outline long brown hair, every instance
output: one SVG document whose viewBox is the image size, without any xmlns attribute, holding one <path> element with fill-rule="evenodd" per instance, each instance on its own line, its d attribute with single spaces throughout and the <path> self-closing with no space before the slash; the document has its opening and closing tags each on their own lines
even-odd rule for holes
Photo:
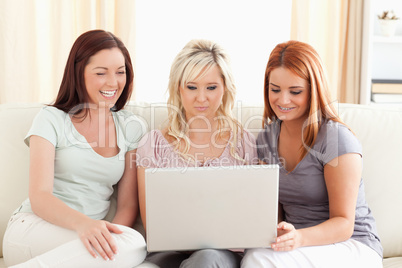
<svg viewBox="0 0 402 268">
<path fill-rule="evenodd" d="M 322 62 L 318 54 L 313 47 L 308 44 L 298 41 L 291 40 L 284 43 L 278 44 L 271 53 L 266 67 L 264 85 L 264 117 L 263 125 L 269 121 L 273 122 L 278 119 L 269 102 L 269 93 L 270 75 L 273 70 L 280 67 L 284 67 L 292 72 L 296 75 L 306 80 L 310 87 L 310 100 L 309 115 L 303 131 L 303 144 L 300 150 L 300 160 L 304 157 L 315 142 L 322 120 L 326 119 L 335 121 L 344 124 L 340 119 L 331 101 L 329 89 L 324 67 Z"/>
<path fill-rule="evenodd" d="M 84 70 L 91 56 L 104 49 L 110 49 L 116 47 L 120 49 L 125 59 L 126 75 L 126 84 L 121 95 L 112 109 L 114 111 L 118 111 L 122 109 L 131 97 L 133 86 L 133 82 L 134 74 L 131 59 L 128 51 L 121 40 L 111 33 L 103 30 L 91 30 L 80 35 L 76 40 L 73 45 L 67 60 L 63 77 L 58 94 L 53 106 L 67 113 L 71 113 L 75 115 L 85 109 L 84 119 L 88 112 L 88 103 L 89 99 L 85 85 Z"/>
</svg>

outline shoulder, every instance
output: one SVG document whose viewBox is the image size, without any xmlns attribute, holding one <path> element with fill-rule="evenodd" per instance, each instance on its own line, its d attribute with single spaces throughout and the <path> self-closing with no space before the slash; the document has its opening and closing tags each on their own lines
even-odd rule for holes
<svg viewBox="0 0 402 268">
<path fill-rule="evenodd" d="M 152 149 L 152 150 L 159 151 L 162 149 L 170 146 L 169 142 L 167 141 L 160 130 L 152 130 L 148 132 L 141 138 L 138 148 L 138 153 L 141 154 L 147 154 L 148 151 Z"/>
<path fill-rule="evenodd" d="M 265 124 L 263 129 L 260 132 L 257 137 L 257 141 L 256 139 L 257 144 L 262 145 L 272 143 L 275 139 L 275 138 L 278 134 L 280 130 L 280 121 L 276 121 L 274 122 L 270 122 L 269 124 Z"/>
<path fill-rule="evenodd" d="M 172 153 L 172 149 L 170 144 L 165 138 L 160 130 L 152 130 L 145 134 L 142 138 L 139 144 L 137 151 L 137 156 L 138 166 L 149 167 L 158 167 L 160 159 L 164 159 Z"/>
<path fill-rule="evenodd" d="M 321 126 L 314 145 L 312 149 L 308 152 L 314 155 L 318 158 L 325 164 L 327 163 L 336 157 L 349 153 L 356 153 L 362 155 L 362 147 L 360 142 L 351 130 L 345 125 L 341 123 L 330 120 L 325 120 Z"/>
<path fill-rule="evenodd" d="M 151 140 L 155 142 L 156 143 L 160 143 L 164 141 L 167 143 L 167 142 L 162 133 L 160 130 L 155 129 L 148 132 L 143 136 L 140 142 L 140 146 L 144 145 L 145 144 L 150 142 Z"/>
<path fill-rule="evenodd" d="M 29 147 L 30 136 L 34 135 L 43 137 L 51 142 L 56 147 L 58 139 L 64 136 L 59 133 L 64 133 L 64 129 L 66 122 L 66 120 L 70 120 L 68 114 L 63 111 L 51 106 L 44 106 L 38 113 L 35 117 L 33 121 L 30 129 L 24 140 L 24 141 Z"/>
<path fill-rule="evenodd" d="M 70 120 L 69 118 L 69 114 L 57 108 L 50 106 L 44 106 L 38 113 L 35 117 L 33 124 L 33 126 L 41 127 L 45 127 L 47 125 L 51 125 L 54 129 L 58 129 L 63 127 L 65 125 L 66 121 L 66 120 Z"/>
<path fill-rule="evenodd" d="M 245 129 L 241 130 L 239 130 L 239 146 L 245 147 L 245 149 L 251 147 L 255 148 L 256 142 L 256 137 L 249 131 Z"/>
<path fill-rule="evenodd" d="M 256 139 L 254 135 L 252 133 L 245 129 L 243 129 L 243 134 L 242 143 L 241 141 L 242 146 L 240 152 L 242 158 L 249 164 L 258 164 L 257 148 L 256 143 Z"/>
<path fill-rule="evenodd" d="M 316 142 L 320 142 L 325 144 L 334 143 L 341 145 L 343 144 L 352 146 L 361 145 L 358 139 L 352 131 L 345 125 L 341 123 L 331 120 L 326 120 L 322 124 L 318 133 Z"/>
<path fill-rule="evenodd" d="M 52 119 L 65 119 L 68 115 L 69 114 L 55 107 L 51 106 L 46 106 L 42 108 L 37 115 L 39 117 L 47 118 Z"/>
<path fill-rule="evenodd" d="M 276 163 L 276 159 L 275 157 L 277 149 L 277 143 L 278 139 L 277 138 L 279 134 L 280 130 L 280 120 L 265 124 L 263 129 L 259 133 L 256 141 L 258 158 L 265 163 L 272 164 Z"/>
<path fill-rule="evenodd" d="M 133 113 L 130 111 L 125 110 L 121 110 L 117 112 L 113 112 L 119 123 L 120 124 L 124 125 L 126 127 L 136 127 L 140 126 L 142 128 L 146 128 L 145 126 L 145 122 L 138 117 Z"/>
<path fill-rule="evenodd" d="M 255 143 L 256 139 L 255 135 L 250 132 L 249 130 L 245 129 L 243 129 L 243 138 L 246 140 L 254 141 Z"/>
<path fill-rule="evenodd" d="M 135 143 L 136 145 L 145 133 L 146 133 L 147 127 L 144 121 L 143 121 L 131 112 L 126 110 L 121 110 L 117 112 L 113 112 L 115 120 L 119 127 L 123 133 L 122 133 L 127 141 L 133 145 L 129 147 L 131 149 L 136 148 Z"/>
</svg>

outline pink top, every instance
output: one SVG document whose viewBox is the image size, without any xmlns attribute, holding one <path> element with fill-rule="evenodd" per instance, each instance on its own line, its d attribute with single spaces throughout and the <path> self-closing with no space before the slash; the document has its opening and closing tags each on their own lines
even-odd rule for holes
<svg viewBox="0 0 402 268">
<path fill-rule="evenodd" d="M 192 159 L 185 159 L 175 151 L 173 147 L 165 138 L 160 130 L 152 130 L 145 135 L 141 140 L 137 152 L 137 166 L 140 166 L 148 168 L 163 168 L 178 167 L 223 166 L 248 165 L 253 164 L 258 164 L 258 159 L 256 147 L 256 139 L 252 134 L 245 130 L 244 131 L 243 139 L 238 141 L 237 152 L 238 156 L 246 161 L 246 162 L 234 158 L 230 153 L 230 145 L 228 143 L 220 157 L 207 160 L 203 163 L 199 161 L 195 161 Z"/>
</svg>

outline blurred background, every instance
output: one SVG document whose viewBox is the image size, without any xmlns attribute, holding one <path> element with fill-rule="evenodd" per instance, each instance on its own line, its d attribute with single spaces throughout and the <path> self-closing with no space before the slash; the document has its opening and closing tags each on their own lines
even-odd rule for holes
<svg viewBox="0 0 402 268">
<path fill-rule="evenodd" d="M 132 101 L 157 102 L 166 102 L 166 91 L 171 63 L 176 55 L 189 40 L 197 38 L 214 40 L 223 46 L 230 56 L 238 92 L 237 100 L 245 103 L 263 104 L 263 83 L 265 68 L 270 53 L 276 44 L 292 39 L 308 42 L 318 51 L 326 67 L 333 101 L 368 104 L 373 102 L 371 88 L 373 79 L 402 80 L 402 27 L 400 20 L 392 37 L 381 37 L 380 26 L 377 16 L 384 10 L 393 10 L 398 17 L 402 16 L 402 0 L 250 0 L 246 1 L 224 0 L 19 0 L 0 0 L 0 104 L 5 103 L 33 102 L 50 103 L 55 99 L 62 77 L 68 54 L 75 39 L 84 32 L 93 29 L 104 29 L 112 32 L 124 42 L 130 52 L 135 68 L 135 85 Z"/>
</svg>

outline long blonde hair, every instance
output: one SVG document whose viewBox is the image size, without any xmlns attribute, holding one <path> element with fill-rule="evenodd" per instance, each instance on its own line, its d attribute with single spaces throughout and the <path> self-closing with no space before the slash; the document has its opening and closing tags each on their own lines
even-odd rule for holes
<svg viewBox="0 0 402 268">
<path fill-rule="evenodd" d="M 232 132 L 232 138 L 229 142 L 231 155 L 237 159 L 241 159 L 236 152 L 237 143 L 239 138 L 239 131 L 242 139 L 243 133 L 243 129 L 240 123 L 233 117 L 232 112 L 235 99 L 236 89 L 230 67 L 228 55 L 218 44 L 208 40 L 196 39 L 189 42 L 179 53 L 174 60 L 170 72 L 168 90 L 169 94 L 168 103 L 168 113 L 170 125 L 166 134 L 176 140 L 175 150 L 179 152 L 180 142 L 182 139 L 185 143 L 185 147 L 181 154 L 186 157 L 190 157 L 188 154 L 190 147 L 190 141 L 188 135 L 189 127 L 186 117 L 180 94 L 180 87 L 184 88 L 187 83 L 193 81 L 198 77 L 205 75 L 211 67 L 216 66 L 219 68 L 225 86 L 222 102 L 217 111 L 218 131 L 219 131 L 218 138 L 224 130 L 229 128 Z"/>
<path fill-rule="evenodd" d="M 278 119 L 269 102 L 269 94 L 270 74 L 272 70 L 281 67 L 288 69 L 296 75 L 306 80 L 310 87 L 310 101 L 309 114 L 305 129 L 303 132 L 303 144 L 300 149 L 300 161 L 308 152 L 309 148 L 311 148 L 315 141 L 323 119 L 332 120 L 344 124 L 339 117 L 336 110 L 332 104 L 325 70 L 322 62 L 318 54 L 313 47 L 305 43 L 298 41 L 291 40 L 284 43 L 278 44 L 271 53 L 266 68 L 264 86 L 264 119 L 263 124 L 266 124 L 269 119 L 272 123 Z"/>
</svg>

